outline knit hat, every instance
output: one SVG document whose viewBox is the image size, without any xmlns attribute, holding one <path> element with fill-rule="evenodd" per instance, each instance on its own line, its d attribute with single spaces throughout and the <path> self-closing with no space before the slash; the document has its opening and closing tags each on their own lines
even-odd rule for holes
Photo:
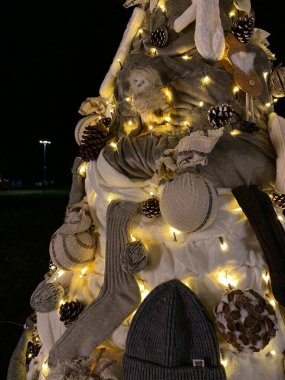
<svg viewBox="0 0 285 380">
<path fill-rule="evenodd" d="M 141 305 L 135 315 L 128 334 L 124 362 L 124 380 L 186 380 L 190 379 L 197 380 L 226 380 L 225 369 L 220 364 L 219 348 L 213 325 L 204 308 L 194 293 L 178 280 L 173 280 L 156 287 Z"/>
</svg>

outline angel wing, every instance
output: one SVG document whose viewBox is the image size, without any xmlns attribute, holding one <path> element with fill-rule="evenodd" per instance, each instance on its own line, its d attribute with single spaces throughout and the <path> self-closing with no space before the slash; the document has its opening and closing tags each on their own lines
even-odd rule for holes
<svg viewBox="0 0 285 380">
<path fill-rule="evenodd" d="M 234 3 L 235 7 L 239 10 L 243 11 L 249 14 L 251 10 L 251 0 L 235 0 Z"/>
</svg>

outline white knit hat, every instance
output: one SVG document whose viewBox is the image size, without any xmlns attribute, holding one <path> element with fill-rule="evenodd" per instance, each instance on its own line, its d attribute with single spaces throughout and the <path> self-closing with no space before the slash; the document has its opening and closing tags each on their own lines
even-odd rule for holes
<svg viewBox="0 0 285 380">
<path fill-rule="evenodd" d="M 161 214 L 168 224 L 181 231 L 190 232 L 196 232 L 204 229 L 210 226 L 215 219 L 218 209 L 219 204 L 217 191 L 213 184 L 201 176 L 186 171 L 185 173 L 178 176 L 172 181 L 167 183 L 165 186 L 161 196 L 160 203 Z"/>
</svg>

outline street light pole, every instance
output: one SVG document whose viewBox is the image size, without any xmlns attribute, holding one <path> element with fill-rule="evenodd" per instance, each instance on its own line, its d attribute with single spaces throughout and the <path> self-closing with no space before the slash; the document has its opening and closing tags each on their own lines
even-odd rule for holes
<svg viewBox="0 0 285 380">
<path fill-rule="evenodd" d="M 52 143 L 50 142 L 52 141 L 44 140 L 40 140 L 39 143 L 42 144 L 43 144 L 44 151 L 42 152 L 44 153 L 43 160 L 43 186 L 44 192 L 46 189 L 46 173 L 47 169 L 46 160 L 46 146 Z"/>
</svg>

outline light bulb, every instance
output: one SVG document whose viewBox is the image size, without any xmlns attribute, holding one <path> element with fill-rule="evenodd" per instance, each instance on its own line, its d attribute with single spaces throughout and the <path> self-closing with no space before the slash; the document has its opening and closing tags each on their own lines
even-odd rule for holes
<svg viewBox="0 0 285 380">
<path fill-rule="evenodd" d="M 240 88 L 237 86 L 236 85 L 233 89 L 233 93 L 236 94 L 240 91 Z"/>
<path fill-rule="evenodd" d="M 221 359 L 221 364 L 225 367 L 227 367 L 228 363 L 228 360 L 224 359 Z"/>
<path fill-rule="evenodd" d="M 204 106 L 204 102 L 202 101 L 200 102 L 199 103 L 199 107 L 203 107 Z"/>
<path fill-rule="evenodd" d="M 211 83 L 212 79 L 211 81 L 211 78 L 207 75 L 201 79 L 201 81 L 203 85 L 207 85 Z"/>
<path fill-rule="evenodd" d="M 158 53 L 156 49 L 152 47 L 151 49 L 150 47 L 150 56 L 153 57 L 157 55 Z"/>
<path fill-rule="evenodd" d="M 266 272 L 262 274 L 262 277 L 266 284 L 268 284 L 270 280 L 270 276 L 269 273 Z"/>
<path fill-rule="evenodd" d="M 186 54 L 182 56 L 182 59 L 185 60 L 190 60 L 193 58 L 187 54 Z"/>
<path fill-rule="evenodd" d="M 110 143 L 110 146 L 115 150 L 117 150 L 117 144 L 115 142 L 111 142 L 113 143 Z"/>
</svg>

